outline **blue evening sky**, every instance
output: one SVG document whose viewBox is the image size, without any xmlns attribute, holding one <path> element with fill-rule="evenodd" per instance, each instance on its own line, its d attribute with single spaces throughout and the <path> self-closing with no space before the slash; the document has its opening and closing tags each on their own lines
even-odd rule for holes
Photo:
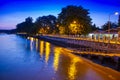
<svg viewBox="0 0 120 80">
<path fill-rule="evenodd" d="M 16 26 L 18 23 L 23 22 L 25 18 L 29 17 L 29 16 L 33 18 L 35 22 L 35 19 L 40 16 L 47 15 L 51 14 L 56 16 L 57 17 L 59 13 L 60 13 L 62 8 L 67 6 L 68 5 L 75 5 L 79 6 L 80 5 L 84 7 L 82 8 L 89 9 L 90 15 L 91 19 L 92 17 L 92 22 L 96 24 L 97 26 L 101 26 L 102 25 L 108 21 L 108 17 L 110 13 L 111 15 L 111 21 L 116 22 L 118 21 L 118 16 L 116 16 L 115 17 L 114 12 L 120 12 L 120 0 L 0 0 L 0 29 L 12 29 L 16 28 Z"/>
</svg>

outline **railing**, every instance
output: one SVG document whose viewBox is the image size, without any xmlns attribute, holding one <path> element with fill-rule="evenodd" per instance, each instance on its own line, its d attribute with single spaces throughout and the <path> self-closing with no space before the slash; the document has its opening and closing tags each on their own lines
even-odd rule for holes
<svg viewBox="0 0 120 80">
<path fill-rule="evenodd" d="M 72 35 L 43 35 L 45 36 L 49 39 L 52 39 L 53 40 L 65 42 L 69 44 L 79 45 L 83 46 L 82 45 L 87 47 L 91 47 L 91 48 L 103 51 L 106 51 L 110 53 L 120 53 L 120 44 L 119 46 L 120 42 L 116 41 L 118 42 L 112 40 L 108 41 L 110 40 L 103 40 L 101 39 L 97 40 L 99 39 L 94 39 L 87 37 L 83 37 Z"/>
<path fill-rule="evenodd" d="M 65 38 L 79 40 L 84 40 L 96 42 L 108 43 L 113 44 L 120 44 L 120 40 L 119 42 L 118 38 L 110 39 L 111 38 L 103 39 L 91 39 L 93 38 L 86 36 L 88 37 L 76 35 L 47 35 L 49 34 L 45 35 L 44 33 L 44 36 L 49 36 L 54 37 Z"/>
</svg>

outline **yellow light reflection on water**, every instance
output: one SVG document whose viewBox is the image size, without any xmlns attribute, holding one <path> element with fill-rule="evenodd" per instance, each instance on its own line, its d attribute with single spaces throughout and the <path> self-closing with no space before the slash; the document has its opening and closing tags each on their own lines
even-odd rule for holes
<svg viewBox="0 0 120 80">
<path fill-rule="evenodd" d="M 46 42 L 46 48 L 45 52 L 46 50 L 45 59 L 46 63 L 48 63 L 50 52 L 50 43 Z"/>
<path fill-rule="evenodd" d="M 32 52 L 33 48 L 33 44 L 34 38 L 33 37 L 29 37 L 30 43 L 30 49 Z"/>
<path fill-rule="evenodd" d="M 53 64 L 55 72 L 58 70 L 59 60 L 60 52 L 61 48 L 55 47 L 54 50 L 54 63 Z"/>
<path fill-rule="evenodd" d="M 38 39 L 36 37 L 36 50 L 38 50 Z"/>
<path fill-rule="evenodd" d="M 73 58 L 70 65 L 68 75 L 69 73 L 69 79 L 71 80 L 75 80 L 76 72 L 77 74 L 76 63 L 80 60 L 77 58 Z"/>
<path fill-rule="evenodd" d="M 68 68 L 68 74 L 69 80 L 76 80 L 77 72 L 78 72 L 77 68 L 77 64 L 78 62 L 83 63 L 83 60 L 71 53 L 72 51 L 68 49 L 64 49 L 66 48 L 62 49 L 62 53 L 63 53 L 68 56 L 69 56 L 70 60 L 70 66 Z"/>
<path fill-rule="evenodd" d="M 44 46 L 44 41 L 40 41 L 40 52 L 41 58 L 43 56 Z"/>
</svg>

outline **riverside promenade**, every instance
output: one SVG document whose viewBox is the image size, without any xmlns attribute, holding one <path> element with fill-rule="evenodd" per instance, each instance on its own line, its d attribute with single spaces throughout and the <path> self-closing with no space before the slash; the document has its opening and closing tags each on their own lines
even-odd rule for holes
<svg viewBox="0 0 120 80">
<path fill-rule="evenodd" d="M 98 59 L 100 64 L 109 63 L 112 65 L 114 65 L 114 69 L 115 69 L 119 70 L 120 68 L 120 43 L 116 41 L 114 41 L 110 40 L 112 41 L 106 40 L 107 41 L 103 40 L 94 40 L 90 38 L 81 37 L 75 36 L 59 35 L 36 35 L 38 36 L 34 36 L 34 37 L 48 41 L 52 43 L 57 44 L 61 46 L 64 46 L 72 50 L 74 54 L 82 56 L 88 58 L 92 60 L 93 59 Z"/>
<path fill-rule="evenodd" d="M 83 48 L 80 46 L 84 46 L 86 49 L 87 50 L 93 51 L 91 50 L 93 50 L 104 53 L 116 53 L 113 55 L 118 56 L 120 56 L 119 54 L 120 52 L 120 42 L 115 40 L 102 40 L 98 39 L 100 40 L 93 39 L 89 37 L 90 38 L 86 37 L 72 36 L 64 35 L 42 35 L 44 36 L 39 36 L 47 39 L 48 39 L 62 42 L 68 44 L 68 46 L 72 47 L 73 46 L 79 49 Z M 85 51 L 84 49 L 83 51 Z M 111 54 L 110 56 L 112 56 Z"/>
<path fill-rule="evenodd" d="M 106 66 L 117 70 L 120 71 L 120 43 L 116 41 L 110 40 L 112 41 L 106 40 L 94 40 L 91 38 L 75 36 L 67 35 L 30 35 L 32 36 L 24 34 L 19 34 L 19 35 L 29 38 L 31 37 L 32 39 L 32 37 L 37 38 L 41 40 L 47 41 L 54 44 L 65 47 L 71 50 L 72 53 L 76 55 L 84 57 L 90 59 L 90 60 Z"/>
</svg>

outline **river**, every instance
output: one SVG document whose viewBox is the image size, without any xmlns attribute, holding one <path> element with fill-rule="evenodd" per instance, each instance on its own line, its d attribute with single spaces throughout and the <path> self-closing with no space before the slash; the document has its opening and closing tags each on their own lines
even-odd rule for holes
<svg viewBox="0 0 120 80">
<path fill-rule="evenodd" d="M 104 67 L 94 63 L 93 62 L 79 56 L 72 54 L 72 52 L 70 49 L 58 46 L 42 40 L 40 40 L 30 37 L 27 39 L 21 37 L 16 35 L 12 35 L 2 34 L 0 36 L 0 80 L 119 80 L 120 76 L 120 73 L 111 69 Z"/>
</svg>

